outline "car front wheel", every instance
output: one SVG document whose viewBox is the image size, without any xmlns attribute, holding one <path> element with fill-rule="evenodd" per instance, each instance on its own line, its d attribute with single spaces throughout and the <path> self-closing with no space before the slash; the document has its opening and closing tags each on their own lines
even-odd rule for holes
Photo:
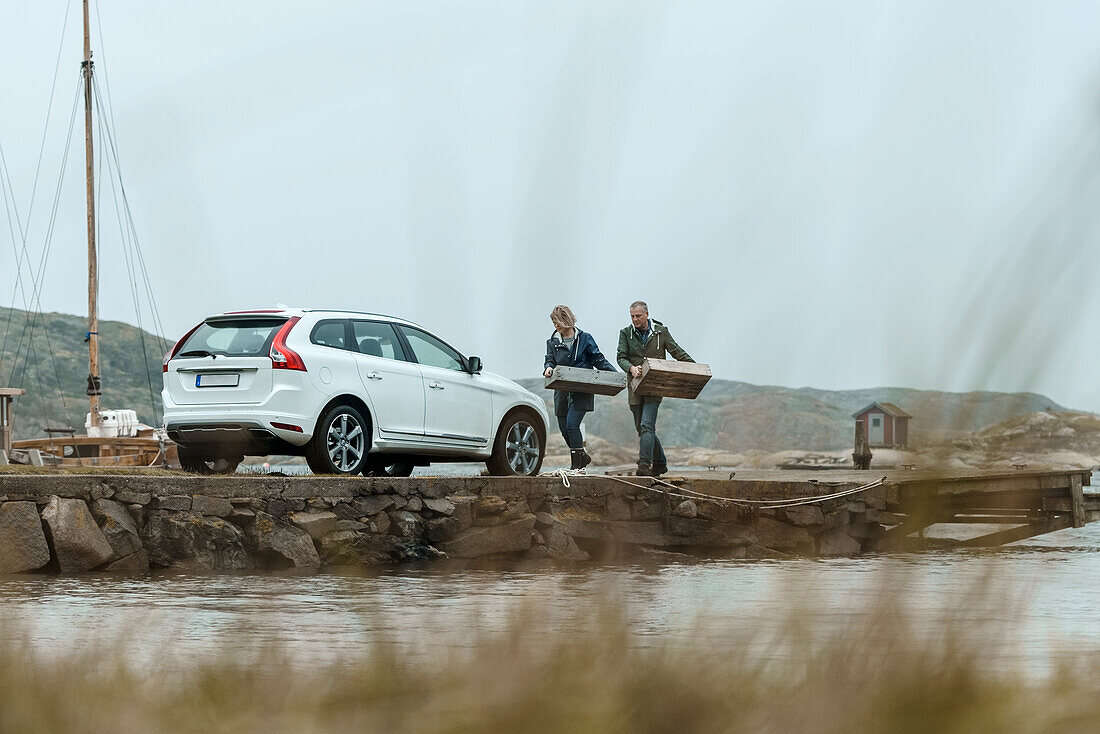
<svg viewBox="0 0 1100 734">
<path fill-rule="evenodd" d="M 369 430 L 367 421 L 358 410 L 348 405 L 337 405 L 326 411 L 318 422 L 318 428 L 310 442 L 306 455 L 307 463 L 314 474 L 355 474 L 361 472 L 366 464 L 369 447 Z"/>
<path fill-rule="evenodd" d="M 486 463 L 490 474 L 494 476 L 533 476 L 538 474 L 542 464 L 544 453 L 544 433 L 537 428 L 535 420 L 523 412 L 506 418 L 498 431 L 491 458 Z"/>
</svg>

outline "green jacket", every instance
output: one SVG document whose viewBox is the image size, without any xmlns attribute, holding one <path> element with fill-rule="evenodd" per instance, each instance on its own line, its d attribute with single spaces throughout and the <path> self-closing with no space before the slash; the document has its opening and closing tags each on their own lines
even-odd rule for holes
<svg viewBox="0 0 1100 734">
<path fill-rule="evenodd" d="M 679 361 L 694 362 L 690 355 L 676 343 L 667 327 L 654 319 L 650 319 L 653 332 L 645 344 L 639 338 L 632 324 L 620 330 L 617 351 L 617 363 L 629 376 L 631 366 L 640 366 L 645 358 L 666 359 L 666 351 L 675 359 Z M 630 405 L 639 405 L 646 401 L 660 402 L 662 398 L 636 396 L 630 388 L 628 380 L 628 401 Z"/>
</svg>

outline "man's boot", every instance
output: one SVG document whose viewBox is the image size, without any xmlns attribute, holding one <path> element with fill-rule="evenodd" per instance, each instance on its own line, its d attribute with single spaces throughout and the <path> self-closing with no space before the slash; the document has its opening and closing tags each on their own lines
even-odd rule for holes
<svg viewBox="0 0 1100 734">
<path fill-rule="evenodd" d="M 664 475 L 668 472 L 668 467 L 666 463 L 661 463 L 659 464 L 655 463 L 652 468 L 652 476 L 657 477 Z"/>
<path fill-rule="evenodd" d="M 643 477 L 651 477 L 655 476 L 652 466 L 649 462 L 639 461 L 636 473 L 636 476 Z"/>
</svg>

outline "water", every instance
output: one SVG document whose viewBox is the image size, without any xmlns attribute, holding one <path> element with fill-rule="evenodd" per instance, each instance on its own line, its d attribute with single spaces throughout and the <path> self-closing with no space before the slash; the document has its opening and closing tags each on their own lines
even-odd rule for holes
<svg viewBox="0 0 1100 734">
<path fill-rule="evenodd" d="M 685 641 L 721 650 L 745 642 L 729 630 L 751 631 L 761 644 L 783 633 L 786 614 L 798 608 L 815 628 L 840 631 L 859 622 L 885 590 L 903 598 L 917 625 L 934 630 L 947 614 L 975 635 L 989 635 L 989 624 L 1005 634 L 1006 662 L 1039 672 L 1085 651 L 1100 651 L 1100 626 L 1092 621 L 1100 603 L 1100 522 L 996 549 L 947 551 L 847 559 L 804 559 L 759 561 L 693 560 L 624 565 L 519 563 L 505 565 L 452 562 L 395 568 L 376 574 L 227 573 L 206 575 L 161 573 L 138 577 L 105 575 L 0 577 L 0 639 L 15 636 L 48 655 L 91 650 L 105 642 L 123 646 L 134 664 L 158 665 L 169 656 L 178 661 L 252 650 L 265 643 L 284 643 L 291 659 L 302 664 L 355 656 L 381 645 L 408 659 L 431 660 L 467 649 L 487 634 L 504 629 L 525 610 L 544 622 L 531 631 L 548 639 L 594 628 L 600 606 L 609 599 L 621 606 L 634 645 Z M 974 593 L 984 579 L 991 579 L 995 593 L 987 598 Z"/>
</svg>

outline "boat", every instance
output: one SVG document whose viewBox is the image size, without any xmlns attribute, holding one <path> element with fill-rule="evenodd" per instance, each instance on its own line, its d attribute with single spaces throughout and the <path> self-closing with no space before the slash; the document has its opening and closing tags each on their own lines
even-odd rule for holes
<svg viewBox="0 0 1100 734">
<path fill-rule="evenodd" d="M 84 103 L 85 141 L 85 165 L 87 220 L 88 312 L 86 339 L 89 369 L 86 392 L 89 408 L 85 423 L 86 435 L 78 435 L 73 428 L 44 428 L 47 437 L 15 441 L 8 439 L 7 458 L 16 463 L 69 466 L 162 467 L 178 466 L 175 444 L 168 439 L 162 427 L 152 427 L 139 422 L 135 411 L 127 409 L 105 410 L 101 405 L 102 386 L 100 374 L 98 294 L 99 286 L 99 267 L 96 237 L 95 162 L 93 132 L 93 97 L 99 97 L 95 86 L 91 44 L 89 0 L 83 0 L 83 54 L 81 69 Z M 101 101 L 98 105 L 100 116 L 104 106 Z"/>
<path fill-rule="evenodd" d="M 851 470 L 854 466 L 844 457 L 839 457 L 816 453 L 810 453 L 786 463 L 777 465 L 777 469 L 786 470 Z"/>
</svg>

